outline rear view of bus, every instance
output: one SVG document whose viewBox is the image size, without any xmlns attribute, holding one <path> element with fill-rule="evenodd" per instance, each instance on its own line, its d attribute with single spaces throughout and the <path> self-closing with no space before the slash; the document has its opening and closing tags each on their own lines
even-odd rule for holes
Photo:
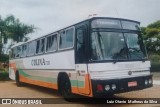
<svg viewBox="0 0 160 107">
<path fill-rule="evenodd" d="M 88 67 L 88 71 L 90 75 L 92 87 L 93 96 L 95 96 L 111 94 L 130 91 L 133 90 L 137 90 L 147 88 L 152 86 L 152 77 L 150 73 L 150 61 L 148 61 L 147 56 L 146 50 L 143 42 L 142 35 L 139 25 L 140 25 L 140 23 L 135 21 L 120 19 L 104 18 L 93 18 L 91 21 L 91 30 L 89 40 Z"/>
</svg>

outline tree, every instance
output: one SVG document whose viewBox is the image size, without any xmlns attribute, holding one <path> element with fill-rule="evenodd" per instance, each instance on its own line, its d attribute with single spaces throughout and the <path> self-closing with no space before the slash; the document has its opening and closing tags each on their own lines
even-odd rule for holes
<svg viewBox="0 0 160 107">
<path fill-rule="evenodd" d="M 4 44 L 8 43 L 7 42 L 7 39 L 8 37 L 6 33 L 7 33 L 7 25 L 9 22 L 10 21 L 9 18 L 5 18 L 7 19 L 3 20 L 0 15 L 0 54 L 2 54 L 3 43 Z"/>
<path fill-rule="evenodd" d="M 13 39 L 13 41 L 20 42 L 25 41 L 23 40 L 28 37 L 25 36 L 30 33 L 33 33 L 34 32 L 36 28 L 32 25 L 29 26 L 20 22 L 19 19 L 15 19 L 17 20 L 14 20 L 14 23 L 8 27 L 8 34 L 11 39 Z"/>
<path fill-rule="evenodd" d="M 160 56 L 160 21 L 157 21 L 153 23 L 148 25 L 147 27 L 143 27 L 141 28 L 144 35 L 145 45 L 146 43 L 146 48 L 149 54 L 155 53 L 153 54 L 159 54 Z"/>
<path fill-rule="evenodd" d="M 7 43 L 8 38 L 12 39 L 15 42 L 20 42 L 24 41 L 27 37 L 26 37 L 29 33 L 33 33 L 36 29 L 33 25 L 27 25 L 19 21 L 19 19 L 14 17 L 15 16 L 11 15 L 9 16 L 5 17 L 7 18 L 2 19 L 1 15 L 0 18 L 0 54 L 2 53 L 2 49 L 4 44 Z"/>
<path fill-rule="evenodd" d="M 21 42 L 25 39 L 23 38 L 26 38 L 27 34 L 32 33 L 37 29 L 32 25 L 27 25 L 23 23 L 20 22 L 18 18 L 17 20 L 13 15 L 10 16 L 8 16 L 5 20 L 7 24 L 7 33 L 6 31 L 7 36 L 13 40 L 13 41 L 17 42 Z"/>
</svg>

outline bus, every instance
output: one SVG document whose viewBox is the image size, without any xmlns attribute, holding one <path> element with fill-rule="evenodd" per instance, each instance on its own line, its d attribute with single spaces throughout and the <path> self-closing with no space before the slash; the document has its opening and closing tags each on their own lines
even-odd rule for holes
<svg viewBox="0 0 160 107">
<path fill-rule="evenodd" d="M 17 86 L 21 86 L 25 83 L 51 88 L 57 90 L 65 98 L 70 98 L 74 94 L 90 97 L 97 97 L 113 95 L 119 93 L 145 89 L 153 86 L 152 77 L 150 70 L 150 62 L 148 58 L 142 35 L 143 35 L 140 28 L 140 22 L 137 21 L 119 18 L 105 17 L 93 17 L 80 22 L 62 29 L 56 31 L 47 35 L 25 42 L 16 44 L 11 47 L 9 66 L 9 77 L 16 81 Z"/>
</svg>

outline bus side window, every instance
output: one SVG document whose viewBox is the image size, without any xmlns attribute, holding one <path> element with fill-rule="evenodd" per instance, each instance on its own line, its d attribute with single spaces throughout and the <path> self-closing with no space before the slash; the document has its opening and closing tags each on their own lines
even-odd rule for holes
<svg viewBox="0 0 160 107">
<path fill-rule="evenodd" d="M 78 29 L 76 33 L 76 39 L 77 43 L 76 48 L 76 62 L 79 63 L 83 63 L 85 60 L 85 45 L 84 36 L 85 32 L 84 29 Z"/>
<path fill-rule="evenodd" d="M 13 51 L 13 58 L 17 57 L 16 56 L 16 48 L 14 48 Z"/>
<path fill-rule="evenodd" d="M 27 46 L 28 45 L 23 45 L 22 48 L 22 52 L 21 57 L 25 57 L 26 56 Z"/>
<path fill-rule="evenodd" d="M 64 31 L 62 31 L 60 32 L 59 41 L 59 49 L 66 49 L 74 47 L 73 46 L 74 30 L 74 28 L 70 28 Z"/>
<path fill-rule="evenodd" d="M 66 46 L 67 48 L 72 47 L 73 47 L 73 37 L 74 29 L 72 28 L 67 30 L 66 31 Z"/>
<path fill-rule="evenodd" d="M 37 42 L 36 47 L 36 54 L 44 53 L 45 49 L 45 38 L 35 41 Z"/>
<path fill-rule="evenodd" d="M 60 36 L 59 41 L 59 49 L 63 49 L 66 48 L 66 42 L 65 44 L 66 40 L 65 31 L 61 31 L 63 32 L 60 32 L 60 34 L 59 38 Z"/>
<path fill-rule="evenodd" d="M 37 40 L 36 49 L 36 54 L 39 53 L 40 41 L 41 40 Z"/>
<path fill-rule="evenodd" d="M 44 53 L 45 49 L 45 38 L 43 38 L 42 40 L 41 38 L 40 49 L 40 53 Z"/>
<path fill-rule="evenodd" d="M 11 58 L 14 59 L 15 57 L 15 48 L 11 49 Z"/>
<path fill-rule="evenodd" d="M 16 49 L 16 56 L 15 57 L 17 58 L 21 56 L 21 46 L 18 46 Z"/>
<path fill-rule="evenodd" d="M 47 37 L 47 43 L 46 48 L 46 52 L 50 52 L 58 50 L 57 49 L 57 34 Z"/>
<path fill-rule="evenodd" d="M 27 56 L 31 56 L 35 54 L 36 50 L 36 43 L 37 42 L 33 41 L 29 43 L 28 46 L 29 49 L 28 50 Z"/>
</svg>

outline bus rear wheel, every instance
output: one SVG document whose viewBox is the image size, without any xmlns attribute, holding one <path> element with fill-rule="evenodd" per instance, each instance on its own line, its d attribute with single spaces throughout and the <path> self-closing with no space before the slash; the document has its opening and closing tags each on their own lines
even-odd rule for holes
<svg viewBox="0 0 160 107">
<path fill-rule="evenodd" d="M 60 92 L 63 97 L 66 99 L 64 100 L 70 101 L 71 99 L 72 97 L 73 99 L 73 95 L 71 91 L 71 85 L 69 79 L 70 78 L 66 75 L 62 75 L 60 79 L 60 85 L 59 89 L 60 87 Z"/>
<path fill-rule="evenodd" d="M 20 83 L 19 74 L 19 72 L 17 70 L 15 80 L 16 80 L 16 84 L 19 88 L 20 87 L 24 85 L 21 81 Z"/>
</svg>

